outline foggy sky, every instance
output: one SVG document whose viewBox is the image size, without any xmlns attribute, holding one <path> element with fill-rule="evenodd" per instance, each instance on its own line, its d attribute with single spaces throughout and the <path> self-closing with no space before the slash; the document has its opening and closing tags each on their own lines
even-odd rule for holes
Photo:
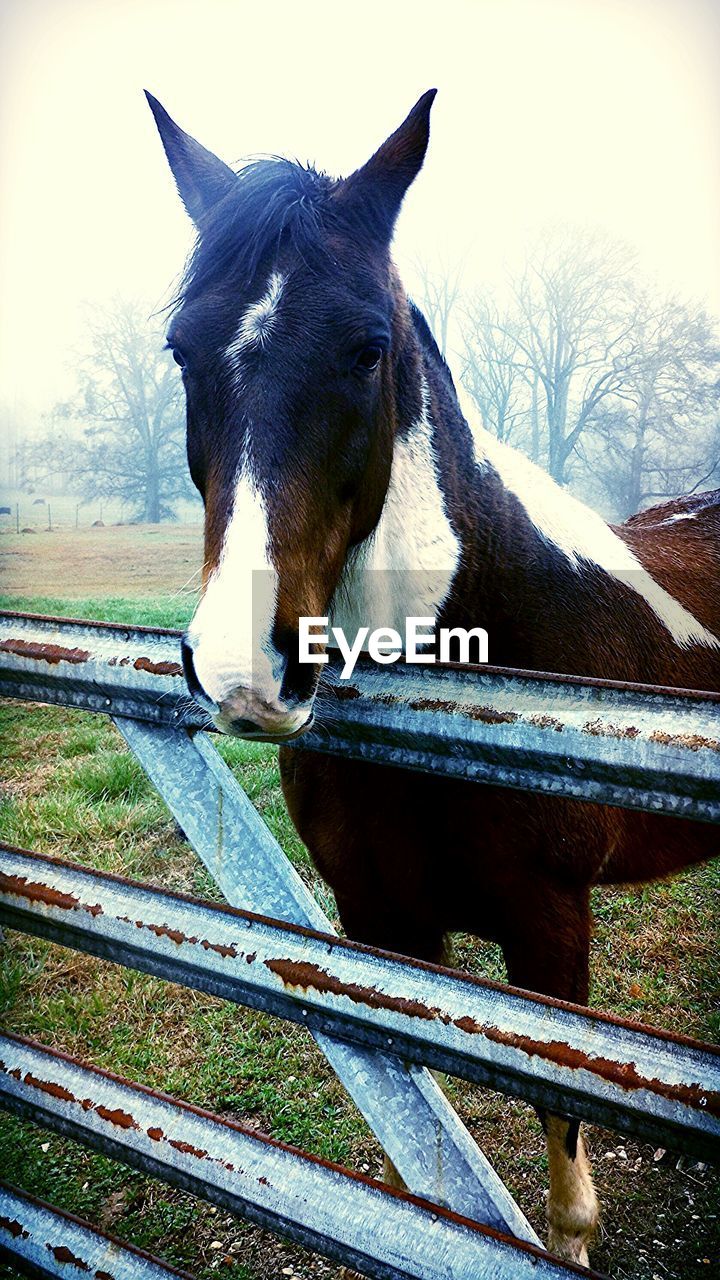
<svg viewBox="0 0 720 1280">
<path fill-rule="evenodd" d="M 0 84 L 0 400 L 40 410 L 72 391 L 72 359 L 81 337 L 83 300 L 106 301 L 116 292 L 148 299 L 151 307 L 166 301 L 191 243 L 191 229 L 174 189 L 141 88 L 149 87 L 181 125 L 230 163 L 264 151 L 315 161 L 330 173 L 347 173 L 364 161 L 427 87 L 438 86 L 427 165 L 407 199 L 398 230 L 396 258 L 407 272 L 414 256 L 451 262 L 465 256 L 467 281 L 490 281 L 540 226 L 557 219 L 596 227 L 630 241 L 660 285 L 706 301 L 720 313 L 720 174 L 718 170 L 718 23 L 709 0 L 405 0 L 367 0 L 360 6 L 322 0 L 266 0 L 265 6 L 226 0 L 3 0 Z"/>
</svg>

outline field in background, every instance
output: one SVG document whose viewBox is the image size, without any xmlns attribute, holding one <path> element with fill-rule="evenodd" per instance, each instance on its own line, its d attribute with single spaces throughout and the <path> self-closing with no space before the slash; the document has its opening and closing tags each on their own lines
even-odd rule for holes
<svg viewBox="0 0 720 1280">
<path fill-rule="evenodd" d="M 36 532 L 46 531 L 50 525 L 53 530 L 63 532 L 73 529 L 88 529 L 97 525 L 129 524 L 134 518 L 134 506 L 117 498 L 81 500 L 75 494 L 51 492 L 39 484 L 21 489 L 0 485 L 0 535 L 28 528 Z M 176 500 L 174 507 L 177 521 L 201 528 L 203 515 L 200 498 Z"/>
<path fill-rule="evenodd" d="M 29 1035 L 357 1169 L 378 1174 L 382 1163 L 377 1144 L 303 1029 L 24 936 L 10 933 L 0 958 L 0 1000 L 5 1028 Z M 219 896 L 162 803 L 108 720 L 96 715 L 6 703 L 0 712 L 3 753 L 0 836 L 7 841 L 215 900 Z M 0 1113 L 0 1168 L 11 1181 L 169 1259 L 205 1280 L 219 1271 L 241 1280 L 337 1276 L 338 1269 L 231 1217 L 67 1141 Z M 719 1039 L 717 964 L 720 868 L 716 863 L 646 889 L 596 891 L 592 1002 L 601 1007 L 702 1038 Z M 192 611 L 201 552 L 200 528 L 167 524 L 0 537 L 3 607 L 181 627 Z M 718 1273 L 718 1179 L 707 1167 L 592 1128 L 589 1143 L 606 1216 L 593 1264 L 620 1280 L 691 1280 Z M 541 1131 L 530 1107 L 453 1080 L 447 1086 L 456 1106 L 541 1235 L 547 1171 Z M 335 908 L 286 817 L 273 747 L 218 739 L 219 748 L 306 882 L 332 916 Z M 457 963 L 492 977 L 504 976 L 496 948 L 456 938 Z"/>
<path fill-rule="evenodd" d="M 56 596 L 76 603 L 84 597 L 98 598 L 102 610 L 107 600 L 127 597 L 162 602 L 170 597 L 191 601 L 197 596 L 202 557 L 202 526 L 168 523 L 159 525 L 130 525 L 64 529 L 55 533 L 43 531 L 32 534 L 7 534 L 0 538 L 0 588 L 4 595 L 20 599 Z"/>
</svg>

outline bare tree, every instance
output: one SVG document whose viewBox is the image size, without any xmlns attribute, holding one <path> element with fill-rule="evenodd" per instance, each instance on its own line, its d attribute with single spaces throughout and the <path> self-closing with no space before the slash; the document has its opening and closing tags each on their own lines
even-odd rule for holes
<svg viewBox="0 0 720 1280">
<path fill-rule="evenodd" d="M 46 471 L 70 476 L 72 486 L 86 498 L 119 498 L 134 507 L 136 518 L 153 524 L 173 514 L 173 502 L 192 495 L 185 454 L 182 390 L 178 372 L 169 353 L 163 349 L 160 331 L 147 321 L 147 310 L 140 303 L 119 299 L 109 308 L 93 308 L 89 314 L 86 352 L 79 366 L 80 386 L 76 402 L 54 408 L 54 418 L 64 420 L 68 428 L 58 433 L 57 426 L 36 449 L 44 458 Z"/>
<path fill-rule="evenodd" d="M 537 393 L 537 380 L 528 372 L 521 348 L 517 317 L 500 312 L 494 300 L 487 294 L 475 294 L 467 299 L 462 311 L 462 381 L 478 408 L 484 425 L 502 440 L 529 445 L 529 451 L 536 461 L 539 452 L 537 406 L 537 397 L 533 398 L 533 388 Z"/>
<path fill-rule="evenodd" d="M 651 502 L 710 482 L 720 469 L 719 385 L 720 371 L 720 340 L 712 321 L 701 308 L 681 303 L 676 298 L 654 299 L 646 290 L 638 296 L 635 317 L 636 354 L 626 369 L 620 394 L 610 397 L 597 417 L 591 442 L 596 475 L 624 518 Z"/>
<path fill-rule="evenodd" d="M 417 259 L 414 264 L 419 286 L 415 296 L 415 301 L 424 315 L 443 356 L 447 356 L 450 318 L 460 298 L 462 271 L 462 265 L 447 267 L 441 262 L 434 271 L 424 260 Z"/>
<path fill-rule="evenodd" d="M 632 305 L 627 283 L 633 258 L 625 246 L 603 237 L 563 229 L 546 238 L 529 256 L 525 269 L 512 287 L 518 320 L 504 327 L 508 338 L 517 344 L 517 362 L 531 384 L 543 388 L 544 454 L 550 474 L 561 483 L 566 483 L 568 462 L 581 436 L 605 399 L 622 389 L 624 373 L 635 346 Z"/>
</svg>

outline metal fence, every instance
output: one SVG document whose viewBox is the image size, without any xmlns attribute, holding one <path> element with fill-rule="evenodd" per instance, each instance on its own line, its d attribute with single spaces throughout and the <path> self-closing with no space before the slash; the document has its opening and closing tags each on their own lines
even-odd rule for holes
<svg viewBox="0 0 720 1280">
<path fill-rule="evenodd" d="M 6 614 L 0 616 L 0 694 L 110 714 L 231 906 L 219 907 L 4 845 L 0 865 L 0 923 L 305 1024 L 410 1188 L 406 1195 L 248 1131 L 238 1125 L 15 1036 L 0 1037 L 0 1104 L 374 1276 L 448 1280 L 589 1274 L 544 1253 L 531 1227 L 427 1070 L 433 1066 L 504 1092 L 713 1160 L 720 1154 L 720 1052 L 710 1046 L 340 940 L 203 730 L 206 719 L 184 692 L 176 632 Z M 720 821 L 720 697 L 485 668 L 367 667 L 340 685 L 331 667 L 326 684 L 335 705 L 327 726 L 302 740 L 302 746 L 446 775 L 716 822 Z M 12 1190 L 0 1187 L 0 1252 L 50 1275 L 68 1275 L 68 1253 L 99 1279 L 168 1275 L 164 1265 Z"/>
</svg>

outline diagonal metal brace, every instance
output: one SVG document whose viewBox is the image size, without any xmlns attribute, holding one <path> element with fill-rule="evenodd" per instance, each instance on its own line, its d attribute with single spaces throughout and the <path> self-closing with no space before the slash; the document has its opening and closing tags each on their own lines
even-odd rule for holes
<svg viewBox="0 0 720 1280">
<path fill-rule="evenodd" d="M 231 905 L 334 934 L 335 930 L 231 772 L 206 736 L 115 716 L 115 723 L 183 830 L 189 842 Z M 311 1033 L 411 1192 L 438 1202 L 463 1215 L 534 1244 L 540 1243 L 533 1229 L 427 1069 L 404 1062 L 392 1054 L 353 1046 L 320 1032 Z"/>
</svg>

